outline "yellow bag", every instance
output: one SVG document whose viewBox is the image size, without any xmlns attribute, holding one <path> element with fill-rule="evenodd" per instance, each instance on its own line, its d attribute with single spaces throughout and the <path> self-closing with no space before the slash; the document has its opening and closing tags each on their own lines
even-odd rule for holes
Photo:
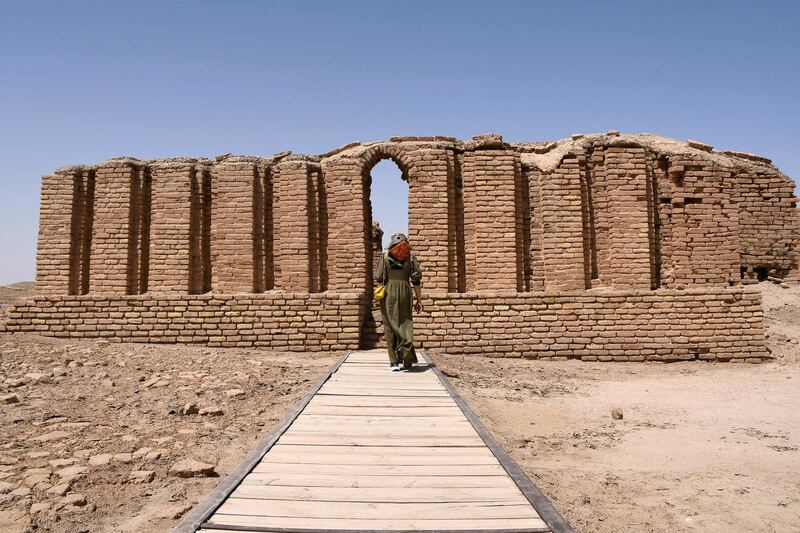
<svg viewBox="0 0 800 533">
<path fill-rule="evenodd" d="M 387 259 L 386 256 L 388 254 L 383 254 L 381 258 L 380 268 L 383 268 L 383 283 L 379 284 L 374 287 L 374 298 L 377 302 L 385 298 L 386 290 L 385 285 L 387 277 L 386 272 L 386 268 L 385 263 Z"/>
<path fill-rule="evenodd" d="M 382 284 L 378 285 L 374 288 L 374 297 L 376 301 L 378 301 L 382 300 L 385 296 L 385 285 Z"/>
</svg>

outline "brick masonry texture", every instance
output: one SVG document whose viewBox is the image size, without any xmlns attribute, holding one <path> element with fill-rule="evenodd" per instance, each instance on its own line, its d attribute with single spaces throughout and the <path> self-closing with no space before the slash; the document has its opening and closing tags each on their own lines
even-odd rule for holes
<svg viewBox="0 0 800 533">
<path fill-rule="evenodd" d="M 354 349 L 370 337 L 372 276 L 376 257 L 370 196 L 372 167 L 384 158 L 395 161 L 409 185 L 409 231 L 413 249 L 423 266 L 426 312 L 415 319 L 419 344 L 453 352 L 545 358 L 578 358 L 590 360 L 758 360 L 765 357 L 760 297 L 746 285 L 766 276 L 797 277 L 800 225 L 793 182 L 763 157 L 741 152 L 719 151 L 653 135 L 608 132 L 551 142 L 506 143 L 499 134 L 480 135 L 467 142 L 448 137 L 399 137 L 375 143 L 353 143 L 323 155 L 280 153 L 271 157 L 221 156 L 215 160 L 178 158 L 150 161 L 116 157 L 99 165 L 70 166 L 43 177 L 37 264 L 37 297 L 14 308 L 4 329 L 74 337 L 102 336 L 122 341 L 187 342 L 227 346 L 259 345 L 296 350 Z"/>
</svg>

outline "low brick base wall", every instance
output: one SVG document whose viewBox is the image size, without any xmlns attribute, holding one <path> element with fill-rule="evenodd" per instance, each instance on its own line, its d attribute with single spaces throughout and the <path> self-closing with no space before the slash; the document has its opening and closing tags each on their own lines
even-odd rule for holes
<svg viewBox="0 0 800 533">
<path fill-rule="evenodd" d="M 197 343 L 223 347 L 260 346 L 293 351 L 325 351 L 351 349 L 358 346 L 361 294 L 304 294 L 270 292 L 261 294 L 245 295 L 142 296 L 104 297 L 96 295 L 61 297 L 38 297 L 18 305 L 10 312 L 6 331 L 24 331 L 59 337 L 107 338 L 112 341 L 166 343 Z"/>
<path fill-rule="evenodd" d="M 757 362 L 766 356 L 760 291 L 749 288 L 711 288 L 707 289 L 558 294 L 528 293 L 471 293 L 434 296 L 426 299 L 426 312 L 415 318 L 415 336 L 418 346 L 456 353 L 548 359 L 578 358 L 586 361 L 705 360 Z M 175 343 L 198 343 L 224 347 L 258 346 L 297 351 L 358 349 L 365 297 L 357 293 L 337 293 L 305 294 L 269 292 L 252 295 L 145 296 L 105 297 L 96 295 L 61 297 L 39 297 L 16 306 L 10 313 L 6 331 L 28 331 L 58 337 L 101 337 L 117 341 Z"/>
<path fill-rule="evenodd" d="M 588 361 L 668 361 L 701 359 L 706 360 L 759 362 L 766 356 L 760 291 L 748 288 L 708 288 L 710 289 L 636 291 L 564 294 L 452 294 L 429 302 L 426 312 L 414 321 L 417 342 L 428 348 L 439 348 L 451 353 L 479 354 L 546 359 L 577 358 Z"/>
</svg>

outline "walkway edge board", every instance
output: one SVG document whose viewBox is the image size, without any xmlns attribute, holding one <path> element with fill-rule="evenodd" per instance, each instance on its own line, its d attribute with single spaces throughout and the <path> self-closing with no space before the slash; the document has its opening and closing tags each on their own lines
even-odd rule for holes
<svg viewBox="0 0 800 533">
<path fill-rule="evenodd" d="M 351 351 L 346 351 L 326 372 L 268 435 L 246 457 L 242 463 L 236 468 L 203 500 L 189 512 L 177 526 L 173 529 L 173 533 L 194 533 L 206 522 L 255 467 L 306 407 L 311 400 L 350 355 Z M 203 529 L 209 529 L 208 524 Z"/>
<path fill-rule="evenodd" d="M 425 350 L 418 350 L 418 352 L 443 384 L 474 428 L 524 495 L 528 500 L 542 519 L 551 529 L 553 533 L 575 533 L 574 529 L 558 512 L 546 496 L 539 490 L 511 457 L 499 444 L 471 409 L 446 377 L 430 358 Z"/>
</svg>

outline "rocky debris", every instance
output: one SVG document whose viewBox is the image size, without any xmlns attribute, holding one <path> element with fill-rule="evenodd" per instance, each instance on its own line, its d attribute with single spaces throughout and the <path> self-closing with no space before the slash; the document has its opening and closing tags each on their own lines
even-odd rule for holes
<svg viewBox="0 0 800 533">
<path fill-rule="evenodd" d="M 198 406 L 193 403 L 187 403 L 179 410 L 180 414 L 186 416 L 196 414 L 199 412 Z"/>
<path fill-rule="evenodd" d="M 72 481 L 67 481 L 67 482 L 56 485 L 50 488 L 45 491 L 49 494 L 59 496 L 65 496 L 70 490 L 72 486 Z"/>
<path fill-rule="evenodd" d="M 82 478 L 89 472 L 89 469 L 84 466 L 76 465 L 63 468 L 56 471 L 55 473 L 63 482 L 67 482 Z"/>
<path fill-rule="evenodd" d="M 622 420 L 623 418 L 623 412 L 622 408 L 616 407 L 611 410 L 611 415 L 612 419 L 617 420 Z"/>
<path fill-rule="evenodd" d="M 60 501 L 61 505 L 65 506 L 69 506 L 82 507 L 86 505 L 87 501 L 85 495 L 78 493 L 74 493 L 66 496 Z"/>
<path fill-rule="evenodd" d="M 16 394 L 9 394 L 1 396 L 0 397 L 0 404 L 12 404 L 17 403 L 20 401 L 18 395 Z"/>
<path fill-rule="evenodd" d="M 63 459 L 57 459 L 49 461 L 50 466 L 55 469 L 61 468 L 74 465 L 79 461 L 74 458 L 65 458 Z"/>
<path fill-rule="evenodd" d="M 22 486 L 15 489 L 9 493 L 11 496 L 18 497 L 24 497 L 29 496 L 32 492 L 31 488 L 30 488 L 26 486 Z"/>
<path fill-rule="evenodd" d="M 246 391 L 245 391 L 241 389 L 232 389 L 225 391 L 225 395 L 230 398 L 238 398 L 243 397 L 246 395 Z"/>
<path fill-rule="evenodd" d="M 50 510 L 51 506 L 49 503 L 41 502 L 33 503 L 29 511 L 30 515 L 34 515 L 42 512 L 46 512 Z"/>
<path fill-rule="evenodd" d="M 110 463 L 113 456 L 113 454 L 97 454 L 99 455 L 94 455 L 90 457 L 88 461 L 90 466 L 99 466 L 106 465 Z"/>
<path fill-rule="evenodd" d="M 20 401 L 13 405 L 0 405 L 0 511 L 17 510 L 37 525 L 36 531 L 59 531 L 65 533 L 124 530 L 136 515 L 139 531 L 169 531 L 179 517 L 216 486 L 214 463 L 238 464 L 253 446 L 263 428 L 277 422 L 294 404 L 311 382 L 333 362 L 335 356 L 308 359 L 307 354 L 284 354 L 261 349 L 216 349 L 179 345 L 112 344 L 100 350 L 93 341 L 43 338 L 36 335 L 0 333 L 0 396 L 16 393 Z M 168 471 L 172 465 L 191 457 L 211 464 L 205 469 Z M 198 410 L 194 416 L 163 416 L 170 407 L 178 409 L 193 402 Z M 225 431 L 216 431 L 210 422 L 224 413 Z M 81 506 L 67 499 L 72 491 L 83 495 L 87 503 Z M 240 389 L 244 395 L 228 397 L 225 390 Z M 164 521 L 156 521 L 156 514 L 167 508 Z M 0 519 L 0 532 L 5 533 L 11 528 Z M 155 379 L 159 386 L 143 387 L 144 382 Z M 113 389 L 103 385 L 103 379 L 115 382 Z M 149 511 L 141 513 L 145 502 Z"/>
<path fill-rule="evenodd" d="M 129 478 L 128 477 L 129 482 L 138 483 L 148 483 L 152 482 L 155 477 L 155 471 L 149 470 L 135 470 L 130 473 Z"/>
<path fill-rule="evenodd" d="M 216 476 L 215 467 L 214 465 L 190 459 L 186 459 L 174 464 L 169 470 L 169 476 L 184 478 L 199 477 L 207 477 Z"/>
<path fill-rule="evenodd" d="M 698 149 L 709 153 L 713 151 L 713 146 L 694 140 L 690 139 L 687 141 L 687 145 L 692 148 Z"/>
</svg>

